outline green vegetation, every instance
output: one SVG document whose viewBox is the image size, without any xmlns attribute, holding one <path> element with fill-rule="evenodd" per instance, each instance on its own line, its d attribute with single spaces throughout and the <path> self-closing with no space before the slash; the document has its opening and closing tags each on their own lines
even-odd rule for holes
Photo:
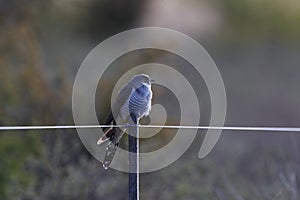
<svg viewBox="0 0 300 200">
<path fill-rule="evenodd" d="M 300 28 L 298 25 L 300 18 L 300 5 L 298 1 L 292 0 L 283 1 L 261 0 L 228 0 L 224 1 L 217 1 L 218 3 L 223 5 L 225 17 L 226 22 L 224 26 L 225 26 L 227 31 L 235 36 L 235 37 L 240 35 L 242 37 L 251 38 L 264 37 L 264 39 L 290 39 L 294 40 L 299 38 L 300 32 Z"/>
</svg>

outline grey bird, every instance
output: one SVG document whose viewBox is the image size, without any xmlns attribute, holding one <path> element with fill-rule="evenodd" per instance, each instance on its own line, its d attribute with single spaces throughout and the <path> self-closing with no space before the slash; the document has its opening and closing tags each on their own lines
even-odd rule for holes
<svg viewBox="0 0 300 200">
<path fill-rule="evenodd" d="M 144 74 L 140 74 L 133 77 L 120 91 L 115 102 L 113 104 L 112 109 L 106 120 L 104 124 L 107 125 L 124 125 L 128 124 L 131 118 L 136 123 L 142 117 L 149 115 L 151 108 L 152 93 L 151 88 L 151 84 L 152 80 L 149 76 Z M 110 127 L 108 128 L 103 128 L 104 134 L 97 142 L 98 145 L 108 140 L 110 140 L 106 147 L 106 152 L 103 163 L 103 167 L 106 169 L 108 168 L 112 161 L 115 153 L 122 137 L 126 129 L 122 129 L 117 127 Z"/>
</svg>

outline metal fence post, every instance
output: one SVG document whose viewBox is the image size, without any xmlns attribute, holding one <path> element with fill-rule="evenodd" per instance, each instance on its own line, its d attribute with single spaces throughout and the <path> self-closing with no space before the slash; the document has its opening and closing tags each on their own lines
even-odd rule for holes
<svg viewBox="0 0 300 200">
<path fill-rule="evenodd" d="M 128 136 L 129 152 L 129 200 L 139 200 L 139 140 L 138 136 L 139 136 L 138 119 L 134 116 L 131 116 L 131 121 L 130 119 L 129 125 L 130 125 L 128 129 L 129 133 Z"/>
</svg>

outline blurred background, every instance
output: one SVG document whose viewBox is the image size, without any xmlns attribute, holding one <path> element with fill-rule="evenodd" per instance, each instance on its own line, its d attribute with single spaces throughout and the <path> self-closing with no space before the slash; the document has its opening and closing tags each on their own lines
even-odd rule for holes
<svg viewBox="0 0 300 200">
<path fill-rule="evenodd" d="M 300 2 L 296 0 L 223 0 L 204 1 L 198 0 L 126 0 L 50 0 L 46 1 L 30 0 L 0 0 L 0 126 L 17 125 L 46 125 L 73 124 L 71 105 L 72 87 L 76 73 L 86 55 L 102 41 L 112 35 L 128 29 L 144 26 L 156 26 L 174 29 L 189 35 L 204 46 L 216 63 L 222 75 L 226 89 L 228 103 L 226 125 L 239 126 L 300 126 L 300 95 L 299 91 L 300 73 Z M 278 132 L 277 133 L 224 131 L 214 150 L 203 160 L 198 160 L 198 152 L 205 132 L 200 131 L 194 143 L 182 157 L 171 165 L 159 171 L 141 175 L 140 186 L 141 199 L 215 199 L 219 200 L 234 199 L 288 199 L 295 200 L 300 198 L 300 145 L 300 135 L 296 133 Z M 99 162 L 92 157 L 83 146 L 75 130 L 38 130 L 34 131 L 1 131 L 0 136 L 0 199 L 126 199 L 128 195 L 127 190 L 127 174 L 110 169 L 104 170 Z M 171 56 L 161 56 L 161 52 L 146 51 L 133 53 L 129 59 L 115 64 L 117 69 L 135 63 L 164 60 L 169 65 L 177 65 L 181 62 Z M 99 106 L 108 112 L 114 72 L 110 71 L 102 83 L 108 98 L 99 100 Z M 208 123 L 210 107 L 209 95 L 204 89 L 201 107 L 202 124 Z M 161 146 L 171 139 L 162 131 L 154 141 Z M 100 123 L 104 119 L 106 114 L 98 113 Z M 146 150 L 148 141 L 144 141 Z"/>
</svg>

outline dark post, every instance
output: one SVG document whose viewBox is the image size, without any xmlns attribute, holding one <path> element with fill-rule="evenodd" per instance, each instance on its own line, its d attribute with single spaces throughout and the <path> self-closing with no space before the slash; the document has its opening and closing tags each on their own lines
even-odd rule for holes
<svg viewBox="0 0 300 200">
<path fill-rule="evenodd" d="M 136 117 L 131 115 L 131 119 L 129 125 L 130 125 L 128 129 L 129 132 L 128 137 L 129 148 L 129 152 L 131 152 L 129 155 L 129 200 L 139 200 L 139 138 L 138 140 L 139 131 L 137 125 L 138 125 L 138 121 Z"/>
</svg>

